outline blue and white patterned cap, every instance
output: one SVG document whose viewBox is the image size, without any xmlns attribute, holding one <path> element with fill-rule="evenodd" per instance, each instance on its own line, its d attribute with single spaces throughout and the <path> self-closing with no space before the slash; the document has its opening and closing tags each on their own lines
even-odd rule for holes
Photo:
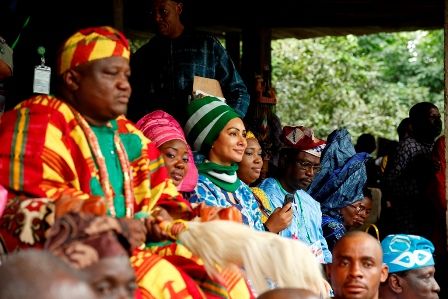
<svg viewBox="0 0 448 299">
<path fill-rule="evenodd" d="M 419 236 L 403 234 L 397 234 L 395 235 L 387 235 L 381 243 L 383 254 L 383 259 L 389 268 L 389 273 L 404 271 L 421 268 L 435 265 L 432 253 L 434 252 L 434 247 L 431 241 Z"/>
</svg>

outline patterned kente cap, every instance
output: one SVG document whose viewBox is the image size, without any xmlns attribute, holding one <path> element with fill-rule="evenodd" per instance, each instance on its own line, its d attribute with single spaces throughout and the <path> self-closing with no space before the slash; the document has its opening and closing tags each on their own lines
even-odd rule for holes
<svg viewBox="0 0 448 299">
<path fill-rule="evenodd" d="M 123 34 L 114 28 L 106 26 L 100 27 L 92 27 L 80 30 L 67 39 L 63 45 L 58 58 L 58 74 L 62 74 L 68 70 L 94 60 L 116 56 L 120 56 L 129 59 L 130 53 L 129 43 Z"/>
<path fill-rule="evenodd" d="M 389 273 L 404 271 L 421 268 L 435 265 L 432 253 L 434 252 L 434 247 L 431 241 L 419 236 L 403 234 L 397 234 L 395 235 L 387 235 L 381 243 L 383 254 L 383 259 L 389 268 Z"/>
</svg>

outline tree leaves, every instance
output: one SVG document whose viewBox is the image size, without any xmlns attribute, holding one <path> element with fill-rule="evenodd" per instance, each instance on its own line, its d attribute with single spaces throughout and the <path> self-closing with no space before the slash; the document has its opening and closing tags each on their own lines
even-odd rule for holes
<svg viewBox="0 0 448 299">
<path fill-rule="evenodd" d="M 443 111 L 443 90 L 444 86 L 443 67 L 443 30 L 378 34 L 361 36 L 326 37 L 306 40 L 286 39 L 272 42 L 273 83 L 276 89 L 278 99 L 277 112 L 283 124 L 304 125 L 313 127 L 317 136 L 324 138 L 336 128 L 346 127 L 354 138 L 365 132 L 391 139 L 397 139 L 396 128 L 402 118 L 407 117 L 409 109 L 413 104 L 422 101 L 432 101 Z"/>
</svg>

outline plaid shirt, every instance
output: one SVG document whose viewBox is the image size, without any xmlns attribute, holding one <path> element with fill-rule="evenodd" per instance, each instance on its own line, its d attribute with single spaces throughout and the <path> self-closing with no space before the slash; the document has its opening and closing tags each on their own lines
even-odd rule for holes
<svg viewBox="0 0 448 299">
<path fill-rule="evenodd" d="M 194 75 L 218 80 L 228 104 L 239 114 L 243 117 L 246 113 L 249 103 L 249 95 L 246 87 L 225 49 L 216 38 L 208 34 L 197 32 L 184 32 L 179 38 L 172 39 L 156 36 L 138 50 L 131 58 L 131 67 L 132 71 L 131 82 L 133 90 L 128 113 L 129 118 L 136 121 L 147 113 L 157 109 L 161 109 L 171 114 L 182 124 L 186 121 L 186 109 L 192 93 Z"/>
</svg>

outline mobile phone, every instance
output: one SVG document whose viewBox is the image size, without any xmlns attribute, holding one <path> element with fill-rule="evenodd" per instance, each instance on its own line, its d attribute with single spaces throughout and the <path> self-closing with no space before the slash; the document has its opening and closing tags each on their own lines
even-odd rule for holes
<svg viewBox="0 0 448 299">
<path fill-rule="evenodd" d="M 292 194 L 286 194 L 284 199 L 283 206 L 287 205 L 286 204 L 294 202 L 294 195 Z"/>
</svg>

